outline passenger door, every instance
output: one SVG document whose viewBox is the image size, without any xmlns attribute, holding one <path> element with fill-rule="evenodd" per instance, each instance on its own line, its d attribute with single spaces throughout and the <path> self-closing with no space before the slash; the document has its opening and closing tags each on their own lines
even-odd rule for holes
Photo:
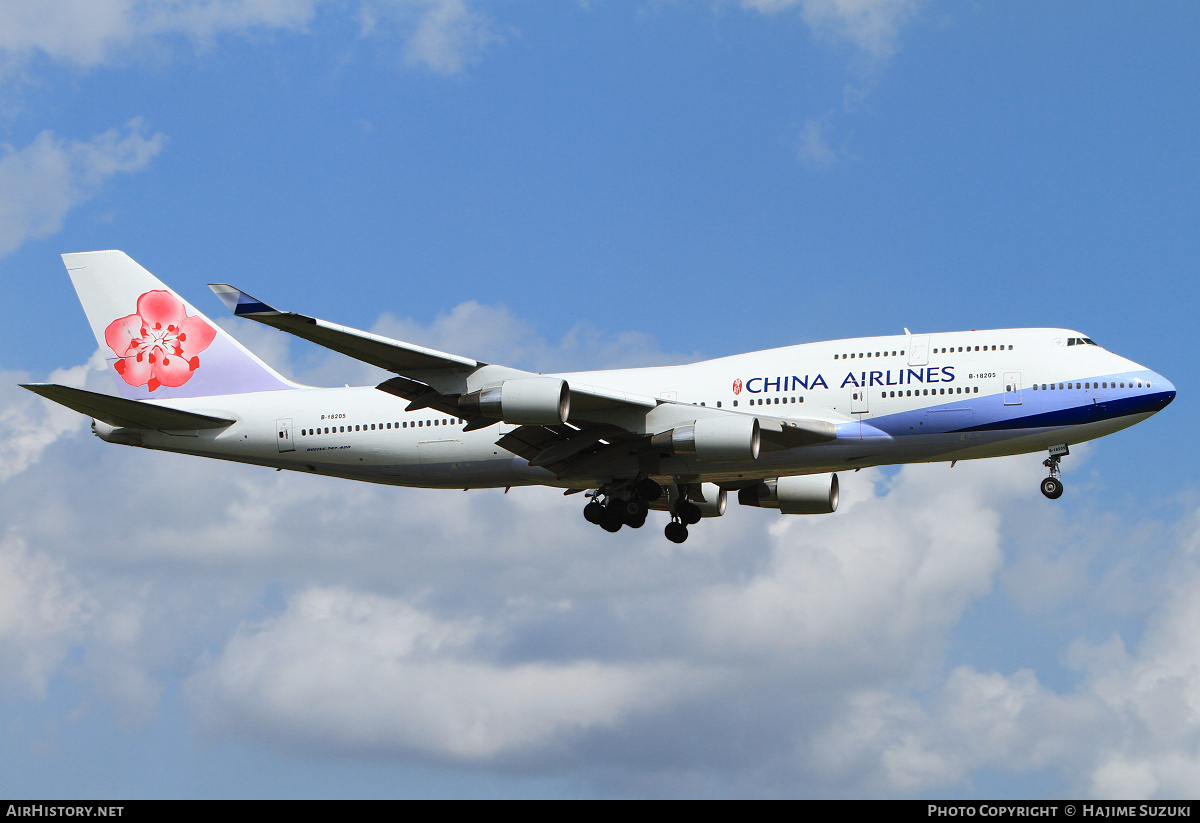
<svg viewBox="0 0 1200 823">
<path fill-rule="evenodd" d="M 1018 372 L 1008 372 L 1003 374 L 1004 386 L 1004 401 L 1005 405 L 1022 405 L 1021 386 L 1021 374 Z"/>
<path fill-rule="evenodd" d="M 279 419 L 277 422 L 277 443 L 279 452 L 291 452 L 295 450 L 293 438 L 293 419 Z"/>
</svg>

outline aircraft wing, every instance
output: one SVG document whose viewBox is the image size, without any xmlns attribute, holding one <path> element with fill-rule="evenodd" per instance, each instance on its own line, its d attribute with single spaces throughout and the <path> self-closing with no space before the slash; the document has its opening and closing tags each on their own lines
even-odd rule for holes
<svg viewBox="0 0 1200 823">
<path fill-rule="evenodd" d="M 353 358 L 399 374 L 440 369 L 473 370 L 485 364 L 472 359 L 427 348 L 339 325 L 296 313 L 280 311 L 227 284 L 210 284 L 210 288 L 236 316 L 245 317 L 282 330 Z"/>
<path fill-rule="evenodd" d="M 279 329 L 351 357 L 401 375 L 378 385 L 379 389 L 411 401 L 408 409 L 432 408 L 454 416 L 467 417 L 457 406 L 455 393 L 441 385 L 434 387 L 428 381 L 439 373 L 453 373 L 460 376 L 488 367 L 486 363 L 335 324 L 296 313 L 280 311 L 228 284 L 209 284 L 211 288 L 233 313 Z M 572 415 L 585 420 L 587 413 L 625 408 L 646 410 L 655 408 L 658 402 L 655 398 L 627 393 L 590 385 L 570 383 Z M 529 372 L 493 366 L 499 377 L 530 376 Z"/>
<path fill-rule="evenodd" d="M 54 384 L 20 384 L 25 388 L 41 396 L 100 421 L 116 427 L 130 427 L 154 429 L 165 431 L 183 431 L 228 428 L 235 420 L 214 417 L 175 409 L 146 402 L 127 399 Z"/>
</svg>

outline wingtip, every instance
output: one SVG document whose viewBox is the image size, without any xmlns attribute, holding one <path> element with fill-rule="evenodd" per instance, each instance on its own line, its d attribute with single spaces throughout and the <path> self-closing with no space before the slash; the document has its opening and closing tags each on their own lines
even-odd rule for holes
<svg viewBox="0 0 1200 823">
<path fill-rule="evenodd" d="M 227 284 L 208 284 L 210 288 L 233 314 L 239 316 L 261 314 L 279 314 L 279 311 L 231 285 Z"/>
</svg>

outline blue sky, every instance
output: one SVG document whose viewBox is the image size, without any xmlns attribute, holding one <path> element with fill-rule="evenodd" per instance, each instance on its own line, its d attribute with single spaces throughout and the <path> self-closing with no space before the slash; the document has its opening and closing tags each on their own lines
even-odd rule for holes
<svg viewBox="0 0 1200 823">
<path fill-rule="evenodd" d="M 0 0 L 0 269 L 9 295 L 0 330 L 0 718 L 8 796 L 1195 796 L 1200 780 L 1200 649 L 1191 635 L 1200 603 L 1200 520 L 1192 347 L 1200 209 L 1200 11 L 1195 4 L 957 3 L 904 0 L 771 0 L 525 4 L 463 0 L 95 0 L 46 4 Z M 204 284 L 227 281 L 283 307 L 487 360 L 546 370 L 668 363 L 833 337 L 970 328 L 1068 326 L 1170 378 L 1181 393 L 1161 416 L 1074 452 L 1065 464 L 1068 493 L 1052 504 L 1036 493 L 1041 457 L 866 471 L 845 477 L 843 508 L 831 518 L 785 518 L 737 507 L 674 548 L 655 529 L 610 536 L 584 524 L 575 503 L 547 490 L 460 493 L 380 488 L 103 445 L 77 415 L 49 408 L 14 384 L 49 379 L 111 391 L 58 254 L 122 248 L 215 319 L 225 314 Z M 373 372 L 262 328 L 222 323 L 294 378 L 325 385 L 371 381 Z"/>
</svg>

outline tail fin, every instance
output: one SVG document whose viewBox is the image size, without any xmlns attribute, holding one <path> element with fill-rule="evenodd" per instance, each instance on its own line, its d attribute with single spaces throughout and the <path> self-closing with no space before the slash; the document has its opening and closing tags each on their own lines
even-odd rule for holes
<svg viewBox="0 0 1200 823">
<path fill-rule="evenodd" d="M 296 387 L 121 251 L 100 251 L 61 255 L 100 347 L 104 351 L 121 395 L 131 399 L 184 398 L 287 389 Z"/>
</svg>

